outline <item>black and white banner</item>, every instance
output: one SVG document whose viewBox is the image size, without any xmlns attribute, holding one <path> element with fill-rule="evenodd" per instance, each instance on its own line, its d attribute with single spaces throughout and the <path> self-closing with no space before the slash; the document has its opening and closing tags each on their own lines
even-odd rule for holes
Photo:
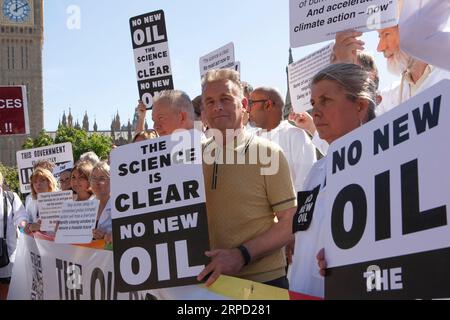
<svg viewBox="0 0 450 320">
<path fill-rule="evenodd" d="M 135 60 L 136 72 L 140 98 L 146 105 L 150 109 L 153 105 L 153 98 L 161 92 L 165 90 L 170 90 L 174 88 L 170 59 L 168 41 L 164 11 L 160 10 L 134 17 L 130 19 L 130 26 Z"/>
<path fill-rule="evenodd" d="M 328 154 L 327 171 L 327 219 L 325 233 L 328 237 L 325 254 L 331 274 L 326 279 L 326 299 L 426 298 L 450 298 L 450 277 L 448 273 L 450 266 L 450 217 L 448 211 L 450 200 L 448 193 L 450 189 L 450 150 L 447 146 L 447 139 L 450 135 L 450 81 L 445 80 L 333 143 Z"/>
<path fill-rule="evenodd" d="M 195 279 L 209 261 L 203 253 L 209 249 L 209 242 L 205 200 L 205 192 L 202 167 L 201 134 L 195 130 L 174 134 L 170 136 L 121 147 L 113 151 L 111 157 L 112 214 L 113 220 L 114 258 L 117 285 L 120 291 L 130 291 L 172 287 L 198 283 Z"/>
</svg>

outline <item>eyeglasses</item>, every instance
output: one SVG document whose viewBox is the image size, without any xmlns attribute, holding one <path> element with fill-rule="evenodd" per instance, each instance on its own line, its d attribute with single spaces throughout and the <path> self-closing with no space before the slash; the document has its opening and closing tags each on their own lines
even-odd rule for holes
<svg viewBox="0 0 450 320">
<path fill-rule="evenodd" d="M 265 103 L 270 100 L 267 99 L 263 100 L 255 100 L 249 99 L 248 102 L 248 108 L 247 112 L 251 112 L 251 110 L 257 102 L 258 103 Z"/>
<path fill-rule="evenodd" d="M 110 178 L 108 177 L 91 177 L 91 182 L 95 182 L 104 183 L 107 181 L 109 181 Z"/>
<path fill-rule="evenodd" d="M 251 107 L 256 103 L 265 103 L 270 100 L 267 99 L 263 100 L 250 100 L 252 99 L 248 100 L 249 104 L 250 108 Z"/>
</svg>

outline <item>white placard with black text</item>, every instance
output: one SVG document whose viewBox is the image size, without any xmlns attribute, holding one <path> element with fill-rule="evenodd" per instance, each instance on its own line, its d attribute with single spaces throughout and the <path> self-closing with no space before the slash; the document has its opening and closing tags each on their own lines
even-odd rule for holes
<svg viewBox="0 0 450 320">
<path fill-rule="evenodd" d="M 116 281 L 118 289 L 125 291 L 163 288 L 197 283 L 196 277 L 208 262 L 204 254 L 209 246 L 205 199 L 205 191 L 202 167 L 201 131 L 193 130 L 173 134 L 169 136 L 124 146 L 114 150 L 111 155 L 111 194 Z"/>
<path fill-rule="evenodd" d="M 60 218 L 60 214 L 62 210 L 63 204 L 68 201 L 73 202 L 73 191 L 70 190 L 68 191 L 41 193 L 38 194 L 38 199 L 39 217 L 41 221 L 41 226 L 40 230 L 48 232 L 54 232 L 56 225 Z"/>
<path fill-rule="evenodd" d="M 334 39 L 337 32 L 353 29 L 364 32 L 390 27 L 398 24 L 397 11 L 397 0 L 321 0 L 290 0 L 290 39 L 291 47 L 295 48 Z"/>
<path fill-rule="evenodd" d="M 330 43 L 330 44 L 292 64 L 288 66 L 289 81 L 289 85 L 292 103 L 294 111 L 298 113 L 304 112 L 310 110 L 312 107 L 310 102 L 311 94 L 310 85 L 313 77 L 321 70 L 330 64 L 330 61 L 334 43 Z"/>
<path fill-rule="evenodd" d="M 130 18 L 130 27 L 135 61 L 136 73 L 140 98 L 149 109 L 153 106 L 153 98 L 163 91 L 174 89 L 169 51 L 168 40 L 164 11 L 160 10 Z"/>
<path fill-rule="evenodd" d="M 36 162 L 40 160 L 45 160 L 53 163 L 58 166 L 69 162 L 73 163 L 72 143 L 65 143 L 54 145 L 38 148 L 18 151 L 16 156 L 18 167 L 20 188 L 22 193 L 31 193 L 30 182 L 30 178 L 33 171 L 33 167 Z"/>
<path fill-rule="evenodd" d="M 240 62 L 238 67 L 235 61 L 235 54 L 234 43 L 230 42 L 224 46 L 213 51 L 205 55 L 200 58 L 200 74 L 202 78 L 209 70 L 216 69 L 229 68 L 233 68 L 237 71 L 240 71 Z"/>
<path fill-rule="evenodd" d="M 327 172 L 327 195 L 325 233 L 327 237 L 326 257 L 332 276 L 326 278 L 327 295 L 331 298 L 450 298 L 448 270 L 450 266 L 450 215 L 448 211 L 450 204 L 448 193 L 450 189 L 450 151 L 446 143 L 446 137 L 450 136 L 450 80 L 445 80 L 333 143 L 328 153 Z"/>
</svg>

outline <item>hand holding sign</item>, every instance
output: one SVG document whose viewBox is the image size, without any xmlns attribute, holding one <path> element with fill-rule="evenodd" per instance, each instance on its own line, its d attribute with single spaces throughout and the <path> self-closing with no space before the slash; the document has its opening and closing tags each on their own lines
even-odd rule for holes
<svg viewBox="0 0 450 320">
<path fill-rule="evenodd" d="M 364 51 L 364 42 L 356 38 L 362 36 L 362 33 L 354 30 L 350 30 L 337 33 L 336 37 L 336 41 L 333 50 L 333 58 L 332 63 L 350 63 L 357 64 L 357 51 Z"/>
</svg>

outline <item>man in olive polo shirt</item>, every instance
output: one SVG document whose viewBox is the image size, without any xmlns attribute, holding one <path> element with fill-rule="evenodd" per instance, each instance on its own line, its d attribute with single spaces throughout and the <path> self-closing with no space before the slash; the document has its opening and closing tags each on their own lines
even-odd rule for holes
<svg viewBox="0 0 450 320">
<path fill-rule="evenodd" d="M 287 162 L 280 148 L 271 142 L 248 133 L 243 128 L 243 113 L 248 102 L 244 96 L 238 73 L 230 69 L 209 71 L 203 81 L 203 112 L 208 125 L 213 131 L 213 138 L 204 143 L 204 172 L 209 231 L 211 251 L 205 253 L 212 260 L 198 276 L 199 281 L 206 279 L 206 286 L 210 286 L 221 274 L 230 275 L 288 289 L 288 284 L 285 271 L 286 262 L 283 248 L 292 238 L 292 222 L 296 209 L 296 198 Z"/>
</svg>

